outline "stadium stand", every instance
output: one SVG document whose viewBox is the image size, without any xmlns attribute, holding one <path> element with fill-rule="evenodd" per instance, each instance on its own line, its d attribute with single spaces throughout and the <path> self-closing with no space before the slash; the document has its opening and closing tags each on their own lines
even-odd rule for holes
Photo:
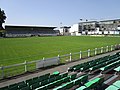
<svg viewBox="0 0 120 90">
<path fill-rule="evenodd" d="M 6 37 L 21 37 L 36 36 L 57 36 L 59 33 L 52 29 L 57 28 L 55 27 L 48 27 L 34 26 L 22 26 L 18 25 L 20 26 L 12 25 L 6 25 L 5 28 L 6 33 Z"/>
</svg>

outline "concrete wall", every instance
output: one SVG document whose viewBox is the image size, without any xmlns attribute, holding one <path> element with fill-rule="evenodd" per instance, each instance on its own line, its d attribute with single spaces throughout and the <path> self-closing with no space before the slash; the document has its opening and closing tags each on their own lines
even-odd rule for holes
<svg viewBox="0 0 120 90">
<path fill-rule="evenodd" d="M 74 24 L 74 26 L 73 24 L 69 30 L 69 32 L 70 32 L 72 36 L 77 36 L 81 35 L 79 32 L 79 24 Z"/>
</svg>

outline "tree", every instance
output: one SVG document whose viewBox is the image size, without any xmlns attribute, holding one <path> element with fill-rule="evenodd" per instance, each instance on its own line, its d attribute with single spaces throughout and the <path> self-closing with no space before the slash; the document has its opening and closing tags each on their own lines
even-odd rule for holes
<svg viewBox="0 0 120 90">
<path fill-rule="evenodd" d="M 2 24 L 5 23 L 6 18 L 7 18 L 4 12 L 4 10 L 1 10 L 1 7 L 0 10 L 0 29 L 3 29 Z"/>
</svg>

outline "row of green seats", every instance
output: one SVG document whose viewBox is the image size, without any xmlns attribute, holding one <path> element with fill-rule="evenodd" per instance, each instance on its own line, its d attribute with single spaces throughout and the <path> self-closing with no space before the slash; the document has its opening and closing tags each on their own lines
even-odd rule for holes
<svg viewBox="0 0 120 90">
<path fill-rule="evenodd" d="M 33 85 L 32 89 L 35 89 L 39 87 L 41 88 L 45 88 L 44 85 L 49 85 L 49 87 L 55 84 L 52 82 L 54 82 L 68 76 L 68 73 L 64 73 L 62 74 L 61 74 L 55 77 L 51 78 L 47 80 L 45 80 L 41 82 L 40 82 L 39 86 L 36 82 L 36 85 Z M 59 81 L 58 83 L 60 83 Z"/>
<path fill-rule="evenodd" d="M 118 60 L 120 57 L 115 57 L 114 59 L 110 59 L 109 61 L 109 59 L 105 61 L 105 60 L 98 64 L 88 69 L 91 71 L 98 69 L 106 65 Z"/>
<path fill-rule="evenodd" d="M 56 81 L 57 80 L 61 79 L 68 76 L 68 73 L 64 73 L 59 75 L 58 75 L 54 77 L 48 79 L 41 82 L 34 83 L 34 84 L 30 86 L 32 90 L 37 89 L 35 88 L 42 87 L 42 89 L 44 85 L 49 84 L 49 87 L 50 85 L 49 83 L 51 83 L 51 86 L 52 86 L 52 82 Z"/>
<path fill-rule="evenodd" d="M 17 83 L 4 87 L 0 88 L 0 90 L 15 90 L 19 89 L 19 90 L 23 89 L 24 90 L 24 88 L 31 88 L 31 89 L 34 88 L 34 85 L 36 82 L 38 86 L 39 84 L 39 86 L 43 84 L 45 84 L 43 83 L 47 80 L 49 80 L 50 83 L 50 80 L 53 81 L 50 79 L 56 77 L 55 79 L 59 79 L 59 77 L 57 77 L 60 73 L 57 71 L 55 73 L 54 71 L 52 75 L 49 74 L 51 73 L 44 74 L 46 75 L 40 75 L 42 76 L 32 78 L 25 81 L 24 81 Z M 62 77 L 61 76 L 61 78 L 62 78 Z M 27 90 L 28 90 L 29 89 L 27 89 Z"/>
<path fill-rule="evenodd" d="M 117 61 L 116 61 L 112 63 L 107 65 L 107 66 L 100 68 L 101 71 L 104 71 L 116 66 L 117 65 L 119 65 L 120 64 L 120 60 L 119 60 Z"/>
<path fill-rule="evenodd" d="M 29 79 L 25 81 L 20 82 L 13 84 L 11 84 L 11 85 L 0 88 L 0 90 L 17 90 L 18 89 L 19 90 L 23 88 L 26 88 L 28 85 L 30 88 L 31 85 L 37 82 L 39 82 L 43 80 L 48 78 L 50 75 L 50 73 L 47 73 L 47 74 L 37 77 L 35 77 L 31 79 Z"/>
<path fill-rule="evenodd" d="M 71 80 L 71 81 L 64 84 L 60 86 L 53 89 L 54 90 L 68 90 L 74 86 L 83 84 L 84 83 L 88 81 L 88 75 L 84 75 L 77 78 L 78 79 Z"/>
<path fill-rule="evenodd" d="M 120 80 L 119 80 L 115 82 L 111 85 L 104 90 L 120 90 Z"/>
<path fill-rule="evenodd" d="M 93 60 L 79 64 L 73 66 L 68 68 L 68 71 L 73 71 L 82 70 L 80 71 L 87 69 L 92 66 L 93 66 L 99 62 L 99 61 L 108 59 L 109 58 L 109 54 L 108 56 L 106 56 Z M 89 67 L 84 67 L 88 65 L 89 65 Z M 81 68 L 82 68 L 82 69 L 81 70 Z"/>
<path fill-rule="evenodd" d="M 95 79 L 90 81 L 84 84 L 84 86 L 81 86 L 75 90 L 89 90 L 99 88 L 101 87 L 104 81 L 104 78 L 97 78 Z"/>
<path fill-rule="evenodd" d="M 58 86 L 62 84 L 63 83 L 69 82 L 71 78 L 72 80 L 73 78 L 74 77 L 67 76 L 65 77 L 64 77 L 60 79 L 53 82 L 47 84 L 43 86 L 37 88 L 34 90 L 45 90 L 53 88 L 56 86 Z M 74 74 L 73 76 L 75 76 Z"/>
<path fill-rule="evenodd" d="M 82 71 L 87 69 L 92 66 L 96 64 L 96 60 L 92 60 L 92 61 L 85 62 L 80 64 L 73 68 L 73 71 Z"/>
</svg>

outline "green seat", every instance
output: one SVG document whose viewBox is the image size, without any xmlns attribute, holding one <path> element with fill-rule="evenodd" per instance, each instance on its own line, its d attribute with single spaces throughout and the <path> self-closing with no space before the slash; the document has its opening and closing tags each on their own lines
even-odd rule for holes
<svg viewBox="0 0 120 90">
<path fill-rule="evenodd" d="M 80 68 L 80 71 L 83 71 L 89 69 L 91 67 L 88 63 L 88 66 L 87 63 L 84 67 Z"/>
<path fill-rule="evenodd" d="M 95 79 L 90 81 L 84 84 L 88 89 L 92 89 L 96 87 L 98 87 L 98 85 L 102 83 L 103 79 L 104 78 L 100 79 L 102 78 L 97 78 Z"/>
<path fill-rule="evenodd" d="M 34 77 L 33 80 L 37 80 L 38 78 L 39 77 Z"/>
<path fill-rule="evenodd" d="M 41 87 L 34 89 L 37 90 L 47 90 L 47 87 L 45 86 L 41 86 Z"/>
<path fill-rule="evenodd" d="M 32 80 L 26 83 L 28 84 L 26 85 L 30 86 L 36 82 Z"/>
<path fill-rule="evenodd" d="M 112 84 L 120 89 L 120 80 L 119 80 L 115 82 Z"/>
<path fill-rule="evenodd" d="M 119 88 L 113 85 L 111 85 L 104 90 L 119 90 Z"/>
<path fill-rule="evenodd" d="M 62 78 L 69 76 L 68 75 L 67 71 L 66 73 L 61 74 Z"/>
<path fill-rule="evenodd" d="M 16 84 L 9 85 L 9 90 L 17 90 L 18 88 L 18 84 L 14 83 Z"/>
<path fill-rule="evenodd" d="M 83 84 L 88 81 L 88 75 L 84 75 L 82 76 L 81 76 L 78 78 L 74 80 L 75 85 L 79 85 Z"/>
<path fill-rule="evenodd" d="M 32 79 L 29 79 L 24 82 L 27 84 L 30 82 L 32 82 Z"/>
<path fill-rule="evenodd" d="M 73 71 L 75 67 L 79 66 L 79 64 L 78 64 L 76 65 L 75 65 L 71 67 L 68 68 L 68 71 Z"/>
<path fill-rule="evenodd" d="M 40 85 L 42 86 L 48 84 L 50 82 L 47 80 L 45 80 L 41 82 Z"/>
<path fill-rule="evenodd" d="M 66 90 L 72 88 L 74 85 L 74 81 L 73 83 L 72 81 L 67 83 L 63 86 L 65 86 Z"/>
<path fill-rule="evenodd" d="M 81 79 L 78 78 L 74 80 L 74 84 L 76 85 L 80 85 L 81 83 Z"/>
<path fill-rule="evenodd" d="M 52 72 L 54 73 L 52 74 L 56 76 L 60 74 L 60 72 L 59 71 L 54 71 L 56 72 Z"/>
<path fill-rule="evenodd" d="M 65 80 L 61 79 L 56 81 L 57 82 L 56 85 L 57 86 L 61 85 L 64 81 Z"/>
<path fill-rule="evenodd" d="M 70 77 L 67 77 L 63 78 L 63 80 L 64 84 L 65 82 L 69 82 L 70 81 Z"/>
<path fill-rule="evenodd" d="M 74 70 L 75 71 L 81 70 L 79 69 L 83 67 L 83 64 L 80 64 L 73 68 Z"/>
<path fill-rule="evenodd" d="M 43 81 L 44 80 L 49 78 L 50 74 L 51 73 L 46 73 L 48 74 L 43 75 L 42 79 L 43 77 Z"/>
<path fill-rule="evenodd" d="M 0 89 L 1 90 L 8 90 L 8 86 L 6 86 L 1 88 Z"/>
<path fill-rule="evenodd" d="M 48 81 L 50 83 L 56 80 L 55 79 L 53 76 L 53 78 L 49 78 Z"/>
<path fill-rule="evenodd" d="M 47 89 L 51 89 L 51 88 L 55 87 L 56 83 L 57 82 L 53 82 L 51 83 L 50 83 L 44 86 L 48 87 L 47 88 Z"/>
<path fill-rule="evenodd" d="M 21 90 L 31 90 L 29 86 L 27 86 L 20 89 Z M 16 88 L 15 90 L 17 90 Z"/>
<path fill-rule="evenodd" d="M 20 89 L 27 86 L 27 84 L 23 81 L 18 83 L 18 88 Z"/>
<path fill-rule="evenodd" d="M 55 90 L 65 90 L 67 89 L 63 86 L 59 86 L 59 87 L 52 89 Z"/>
<path fill-rule="evenodd" d="M 84 86 L 82 86 L 76 89 L 77 90 L 86 90 L 88 89 Z"/>
<path fill-rule="evenodd" d="M 57 77 L 56 75 L 55 80 L 58 80 L 62 78 L 62 76 L 60 75 L 58 76 Z"/>
<path fill-rule="evenodd" d="M 48 77 L 50 78 L 55 78 L 55 75 L 53 74 Z"/>
<path fill-rule="evenodd" d="M 74 74 L 70 76 L 70 79 L 73 80 L 76 78 L 77 74 Z"/>
<path fill-rule="evenodd" d="M 115 71 L 120 72 L 120 66 L 114 69 Z"/>
<path fill-rule="evenodd" d="M 82 84 L 83 83 L 86 83 L 88 80 L 88 75 L 84 75 L 81 79 Z"/>
<path fill-rule="evenodd" d="M 35 83 L 34 84 L 30 86 L 32 90 L 33 90 L 41 86 L 39 82 Z"/>
<path fill-rule="evenodd" d="M 38 77 L 39 81 L 42 81 L 48 79 L 50 75 L 50 73 L 48 73 L 44 75 Z"/>
</svg>

